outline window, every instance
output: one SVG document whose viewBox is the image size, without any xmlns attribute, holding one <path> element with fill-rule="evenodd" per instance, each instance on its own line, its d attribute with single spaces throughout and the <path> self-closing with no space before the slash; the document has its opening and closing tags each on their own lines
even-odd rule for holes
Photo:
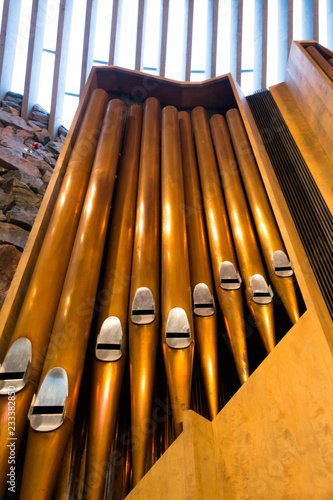
<svg viewBox="0 0 333 500">
<path fill-rule="evenodd" d="M 37 101 L 47 112 L 50 112 L 54 69 L 56 44 L 57 38 L 58 17 L 59 15 L 59 4 L 60 0 L 48 0 L 47 7 L 44 37 L 39 86 Z"/>
</svg>

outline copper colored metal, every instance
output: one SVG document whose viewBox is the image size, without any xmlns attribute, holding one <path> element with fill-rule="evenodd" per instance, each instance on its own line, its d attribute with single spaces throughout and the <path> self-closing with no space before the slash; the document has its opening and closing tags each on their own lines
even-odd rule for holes
<svg viewBox="0 0 333 500">
<path fill-rule="evenodd" d="M 70 489 L 71 469 L 72 455 L 73 437 L 73 433 L 69 438 L 64 455 L 62 460 L 61 467 L 58 474 L 54 494 L 54 498 L 62 500 L 63 499 L 67 499 L 70 495 Z"/>
<path fill-rule="evenodd" d="M 265 272 L 255 237 L 237 167 L 233 153 L 225 120 L 221 115 L 215 114 L 210 121 L 213 139 L 221 176 L 231 226 L 242 276 L 245 282 L 245 290 L 247 301 L 266 349 L 268 353 L 275 347 L 275 340 L 272 295 L 265 276 Z"/>
<path fill-rule="evenodd" d="M 45 354 L 53 324 L 78 224 L 87 187 L 108 98 L 106 92 L 102 90 L 95 90 L 88 105 L 60 190 L 29 285 L 17 322 L 10 346 L 17 340 L 23 337 L 29 339 L 32 345 L 32 357 L 27 383 L 21 391 L 16 393 L 16 427 L 15 432 L 17 453 L 27 420 L 27 416 L 31 400 L 38 384 L 44 361 Z M 5 427 L 1 422 L 0 431 L 0 469 L 3 473 L 0 482 L 0 497 L 6 486 L 6 471 L 8 467 L 7 428 L 7 396 L 0 396 L 0 420 L 6 423 Z"/>
<path fill-rule="evenodd" d="M 126 341 L 131 268 L 136 204 L 142 113 L 141 105 L 133 105 L 128 112 L 122 157 L 119 168 L 117 192 L 114 207 L 108 252 L 101 295 L 102 299 L 97 328 L 98 333 L 105 320 L 111 316 L 119 319 L 124 337 L 123 352 L 120 358 L 114 361 L 102 361 L 95 356 L 93 361 L 87 455 L 86 482 L 86 499 L 104 499 L 105 482 L 108 471 L 108 462 L 114 430 L 126 359 Z"/>
<path fill-rule="evenodd" d="M 296 295 L 294 288 L 292 277 L 281 277 L 277 275 L 273 262 L 273 253 L 279 250 L 287 254 L 281 237 L 257 166 L 239 113 L 237 109 L 231 109 L 226 114 L 227 122 L 230 132 L 233 145 L 235 151 L 246 192 L 264 256 L 266 264 L 273 286 L 277 291 L 293 324 L 299 319 L 299 312 Z M 292 267 L 289 274 L 292 273 Z"/>
<path fill-rule="evenodd" d="M 132 276 L 129 309 L 129 347 L 130 367 L 131 427 L 134 445 L 132 447 L 132 481 L 134 487 L 145 473 L 145 467 L 149 433 L 155 373 L 156 356 L 159 328 L 160 252 L 160 105 L 156 98 L 148 98 L 145 103 L 143 118 L 136 217 L 132 267 Z M 140 312 L 134 300 L 138 291 L 144 298 L 148 297 L 150 314 L 145 315 L 145 302 L 142 311 L 142 315 L 136 314 Z M 151 297 L 153 298 L 154 306 L 152 306 Z M 135 310 L 133 315 L 133 305 Z"/>
<path fill-rule="evenodd" d="M 37 397 L 44 381 L 51 370 L 56 368 L 66 373 L 68 382 L 68 398 L 64 407 L 64 423 L 51 432 L 39 432 L 30 426 L 21 491 L 21 499 L 47 499 L 51 497 L 66 445 L 73 427 L 88 338 L 96 293 L 111 200 L 118 158 L 124 119 L 124 104 L 119 100 L 113 100 L 109 105 L 104 122 L 91 176 L 72 252 L 44 365 Z"/>
<path fill-rule="evenodd" d="M 237 272 L 237 265 L 227 218 L 215 157 L 206 111 L 201 107 L 197 107 L 192 112 L 192 117 L 201 183 L 209 244 L 216 292 L 223 314 L 240 382 L 243 383 L 248 379 L 249 371 L 243 312 L 243 302 L 240 284 L 237 289 L 222 288 L 221 284 L 220 271 L 221 264 L 227 262 L 231 263 Z"/>
<path fill-rule="evenodd" d="M 204 219 L 194 145 L 192 134 L 190 117 L 187 112 L 179 112 L 179 121 L 184 183 L 184 187 L 188 244 L 192 292 L 192 296 L 195 289 L 202 284 L 206 286 L 212 297 L 212 303 L 198 303 L 193 315 L 196 346 L 198 351 L 202 376 L 211 419 L 218 414 L 218 372 L 217 349 L 217 323 L 213 295 L 213 286 Z"/>
<path fill-rule="evenodd" d="M 162 329 L 162 346 L 175 427 L 177 436 L 182 430 L 183 410 L 188 409 L 190 405 L 194 344 L 190 275 L 184 206 L 184 191 L 178 117 L 176 108 L 168 106 L 163 109 L 162 116 L 162 225 L 161 294 Z"/>
</svg>

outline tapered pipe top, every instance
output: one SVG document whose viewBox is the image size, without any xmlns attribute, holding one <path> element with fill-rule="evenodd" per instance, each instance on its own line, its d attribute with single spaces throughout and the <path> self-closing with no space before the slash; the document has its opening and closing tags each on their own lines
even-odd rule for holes
<svg viewBox="0 0 333 500">
<path fill-rule="evenodd" d="M 237 266 L 231 236 L 228 226 L 228 221 L 226 212 L 212 142 L 205 108 L 198 107 L 193 110 L 191 115 L 196 142 L 201 184 L 204 201 L 204 205 L 210 249 L 216 288 L 221 287 L 220 266 L 224 261 L 231 262 L 236 270 Z"/>
<path fill-rule="evenodd" d="M 102 90 L 95 90 L 91 97 L 80 128 L 53 211 L 35 267 L 24 299 L 11 342 L 11 346 L 24 337 L 31 345 L 31 354 L 18 382 L 21 391 L 16 393 L 16 424 L 17 452 L 26 424 L 26 419 L 33 394 L 39 381 L 50 334 L 54 321 L 77 229 L 85 195 L 108 99 L 107 93 Z M 5 471 L 9 468 L 6 441 L 1 434 L 0 445 L 0 468 L 4 473 L 0 482 L 0 496 L 5 487 L 6 476 Z M 7 398 L 0 398 L 0 410 L 2 414 L 2 407 L 7 408 Z M 8 371 L 19 371 L 13 364 Z M 20 359 L 15 355 L 15 364 Z"/>
<path fill-rule="evenodd" d="M 161 269 L 162 279 L 161 283 L 162 337 L 162 345 L 175 426 L 176 434 L 180 433 L 183 417 L 183 410 L 189 408 L 190 401 L 194 343 L 190 275 L 184 205 L 184 191 L 178 117 L 176 108 L 168 106 L 163 109 L 162 116 L 162 250 Z"/>
<path fill-rule="evenodd" d="M 104 90 L 96 89 L 89 102 L 61 187 L 53 212 L 30 282 L 18 319 L 12 339 L 11 345 L 18 339 L 22 337 L 29 339 L 32 344 L 32 355 L 28 379 L 37 384 L 43 365 L 44 357 L 48 340 L 53 324 L 79 220 L 92 166 L 108 98 Z"/>
<path fill-rule="evenodd" d="M 162 321 L 165 328 L 168 314 L 175 306 L 184 309 L 188 317 L 189 324 L 192 329 L 192 309 L 189 262 L 187 240 L 185 213 L 184 209 L 185 204 L 179 129 L 177 109 L 172 106 L 168 106 L 163 109 L 162 116 Z M 162 328 L 162 339 L 166 329 Z"/>
<path fill-rule="evenodd" d="M 132 431 L 135 435 L 136 443 L 132 450 L 132 481 L 134 486 L 141 479 L 145 472 L 149 430 L 146 423 L 150 421 L 155 375 L 156 353 L 159 329 L 160 285 L 160 138 L 161 116 L 160 105 L 157 99 L 151 97 L 145 101 L 143 118 L 136 216 L 135 235 L 134 239 L 129 319 L 129 339 L 131 402 L 131 419 Z"/>
<path fill-rule="evenodd" d="M 142 108 L 138 104 L 130 107 L 127 115 L 124 141 L 121 159 L 118 171 L 118 180 L 111 225 L 102 290 L 102 297 L 97 327 L 99 331 L 104 321 L 111 316 L 119 318 L 123 331 L 126 329 L 128 312 L 128 298 L 130 287 L 135 220 L 138 180 L 142 117 Z"/>
<path fill-rule="evenodd" d="M 292 322 L 295 323 L 299 318 L 299 313 L 296 296 L 292 280 L 290 276 L 294 273 L 290 263 L 271 208 L 260 174 L 238 110 L 232 109 L 226 113 L 227 122 L 230 132 L 233 145 L 235 151 L 250 207 L 257 231 L 268 271 L 273 284 L 281 298 Z"/>
<path fill-rule="evenodd" d="M 51 432 L 36 432 L 29 429 L 29 443 L 26 455 L 21 493 L 21 498 L 49 498 L 52 494 L 55 480 L 74 420 L 85 357 L 88 337 L 95 299 L 112 195 L 125 115 L 122 100 L 112 100 L 109 105 L 104 121 L 101 135 L 73 249 L 64 284 L 41 378 L 41 383 L 37 391 L 36 406 L 32 406 L 30 412 L 32 416 L 37 415 L 50 417 L 50 411 L 59 419 L 59 412 L 63 413 L 63 423 L 56 429 Z M 58 379 L 61 375 L 61 399 L 63 406 L 59 406 L 59 391 L 44 391 L 44 384 L 48 383 L 52 389 L 55 369 Z"/>
<path fill-rule="evenodd" d="M 244 193 L 233 153 L 225 120 L 222 116 L 216 114 L 210 120 L 212 133 L 228 210 L 232 230 L 242 277 L 246 284 L 245 292 L 249 306 L 256 319 L 256 323 L 268 353 L 271 351 L 275 344 L 272 297 L 273 296 L 270 286 L 268 285 L 252 225 Z"/>
<path fill-rule="evenodd" d="M 60 361 L 65 369 L 69 369 L 72 374 L 69 378 L 70 394 L 74 389 L 74 384 L 77 385 L 77 372 L 73 373 L 76 363 L 82 368 L 85 352 L 80 352 L 78 348 L 78 341 L 87 336 L 93 311 L 93 302 L 96 292 L 98 277 L 98 271 L 101 261 L 113 188 L 118 160 L 125 114 L 124 103 L 116 99 L 109 103 L 107 113 L 105 118 L 83 209 L 61 297 L 44 367 L 43 375 L 47 373 L 53 366 L 59 366 Z M 60 339 L 67 332 L 67 342 L 66 349 L 59 349 Z M 71 412 L 70 400 L 66 409 Z"/>
<path fill-rule="evenodd" d="M 203 195 L 203 199 L 213 273 L 218 300 L 223 313 L 225 323 L 240 381 L 243 384 L 249 376 L 249 370 L 245 335 L 243 311 L 243 303 L 241 287 L 241 279 L 238 271 L 225 207 L 217 167 L 207 116 L 205 108 L 199 107 L 192 110 L 192 117 L 201 183 Z"/>
<path fill-rule="evenodd" d="M 87 500 L 103 499 L 107 474 L 104 466 L 108 461 L 113 437 L 125 365 L 128 309 L 135 217 L 142 114 L 142 107 L 134 104 L 129 110 L 126 123 L 125 137 L 119 169 L 117 190 L 115 200 L 101 296 L 100 312 L 98 317 L 97 328 L 98 333 L 92 371 L 92 376 L 88 435 L 85 489 Z"/>
<path fill-rule="evenodd" d="M 217 325 L 213 291 L 213 283 L 206 235 L 206 231 L 201 197 L 199 180 L 196 161 L 194 144 L 192 134 L 190 116 L 187 112 L 178 112 L 179 121 L 183 171 L 187 232 L 193 304 L 195 336 L 196 343 L 210 415 L 212 419 L 216 416 L 218 409 L 218 375 L 217 352 Z"/>
<path fill-rule="evenodd" d="M 137 209 L 135 230 L 133 260 L 132 267 L 134 271 L 132 275 L 130 304 L 132 304 L 135 294 L 140 287 L 145 287 L 149 289 L 153 296 L 157 313 L 159 305 L 159 276 L 156 270 L 159 266 L 160 246 L 160 167 L 160 105 L 158 100 L 152 97 L 146 100 L 143 118 L 139 178 L 137 200 Z"/>
</svg>

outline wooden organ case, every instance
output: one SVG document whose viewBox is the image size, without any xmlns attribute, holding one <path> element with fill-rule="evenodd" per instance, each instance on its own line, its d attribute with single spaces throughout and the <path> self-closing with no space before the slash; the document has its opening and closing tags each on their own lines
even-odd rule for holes
<svg viewBox="0 0 333 500">
<path fill-rule="evenodd" d="M 159 498 L 331 498 L 333 494 L 333 431 L 332 224 L 333 108 L 332 53 L 313 42 L 293 42 L 284 82 L 246 98 L 229 74 L 201 83 L 181 83 L 115 67 L 93 68 L 0 316 L 1 360 L 1 431 L 7 440 L 6 399 L 14 383 L 17 405 L 17 432 L 22 433 L 17 465 L 22 498 Z M 31 370 L 33 342 L 14 331 L 44 244 L 68 255 L 64 265 L 51 272 L 60 275 L 54 316 L 47 328 L 53 331 L 45 364 Z M 6 357 L 13 334 L 19 342 L 20 365 Z M 288 291 L 277 292 L 276 268 L 282 272 L 280 280 L 292 280 Z M 104 237 L 112 243 L 115 234 L 122 247 L 102 254 Z M 20 394 L 28 380 L 31 386 L 24 402 Z M 76 318 L 87 318 L 83 327 L 76 331 Z M 120 274 L 113 264 L 122 265 L 118 288 L 111 289 Z M 74 197 L 69 213 L 61 212 L 63 206 Z M 0 462 L 6 468 L 7 456 L 2 447 Z M 107 231 L 107 217 L 112 195 L 111 222 Z M 112 286 L 104 296 L 106 274 Z M 265 236 L 278 243 L 265 247 Z M 29 410 L 29 436 L 26 444 L 27 414 Z M 50 239 L 60 228 L 64 227 L 56 240 Z M 93 404 L 98 416 L 88 416 Z M 92 211 L 100 223 L 89 221 Z M 1 493 L 5 491 L 7 478 L 3 477 Z M 252 186 L 250 166 L 256 170 Z M 282 252 L 271 259 L 274 248 Z M 96 396 L 87 395 L 93 385 Z M 128 233 L 120 228 L 126 220 Z M 111 298 L 118 305 L 111 311 Z M 66 331 L 68 315 L 72 328 Z M 57 393 L 50 404 L 50 394 Z"/>
</svg>

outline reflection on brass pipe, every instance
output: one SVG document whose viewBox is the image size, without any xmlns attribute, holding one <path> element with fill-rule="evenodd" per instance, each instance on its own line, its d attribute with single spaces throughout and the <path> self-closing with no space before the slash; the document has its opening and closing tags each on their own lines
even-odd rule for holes
<svg viewBox="0 0 333 500">
<path fill-rule="evenodd" d="M 102 499 L 104 494 L 108 459 L 110 452 L 122 383 L 126 357 L 126 340 L 129 296 L 136 200 L 142 113 L 141 105 L 134 105 L 129 110 L 127 119 L 125 137 L 122 157 L 119 168 L 118 183 L 111 229 L 107 260 L 102 289 L 103 300 L 98 318 L 96 352 L 93 362 L 87 458 L 86 483 L 86 499 Z M 102 337 L 105 330 L 105 338 Z"/>
<path fill-rule="evenodd" d="M 102 90 L 95 90 L 88 105 L 60 190 L 46 234 L 28 287 L 11 342 L 10 347 L 16 342 L 26 338 L 31 344 L 31 357 L 21 380 L 10 380 L 8 384 L 16 386 L 16 427 L 15 431 L 16 445 L 16 453 L 18 451 L 22 435 L 26 425 L 29 407 L 40 378 L 49 337 L 53 324 L 80 216 L 98 140 L 100 130 L 108 99 L 106 92 Z M 8 467 L 7 428 L 7 393 L 4 382 L 0 383 L 0 390 L 3 385 L 5 395 L 0 395 L 0 469 L 3 473 L 0 482 L 0 498 L 6 486 L 6 471 Z M 7 369 L 12 372 L 20 371 L 14 364 Z"/>
<path fill-rule="evenodd" d="M 133 487 L 145 473 L 147 442 L 151 412 L 155 373 L 156 355 L 159 327 L 159 297 L 160 281 L 159 277 L 160 251 L 160 105 L 157 99 L 149 98 L 145 102 L 142 131 L 135 231 L 133 251 L 132 276 L 130 299 L 129 324 L 129 337 L 131 412 L 131 426 L 134 443 L 132 450 Z"/>
<path fill-rule="evenodd" d="M 70 498 L 70 490 L 71 468 L 72 456 L 73 436 L 73 432 L 68 441 L 64 455 L 62 460 L 61 467 L 59 473 L 57 477 L 56 485 L 53 497 L 54 500 L 62 500 Z"/>
<path fill-rule="evenodd" d="M 269 272 L 270 278 L 284 305 L 292 322 L 295 323 L 299 318 L 299 312 L 292 278 L 293 270 L 287 257 L 285 248 L 283 243 L 262 182 L 239 112 L 235 109 L 230 109 L 226 115 L 227 121 L 242 177 L 254 220 L 267 267 Z"/>
<path fill-rule="evenodd" d="M 21 491 L 21 500 L 34 498 L 47 499 L 52 496 L 54 485 L 66 444 L 73 427 L 88 338 L 100 268 L 116 169 L 117 165 L 124 118 L 124 104 L 119 100 L 112 100 L 109 105 L 103 125 L 102 131 L 72 253 L 65 280 L 41 378 L 41 383 L 29 411 L 30 425 Z"/>
<path fill-rule="evenodd" d="M 161 277 L 162 346 L 175 426 L 175 431 L 177 435 L 182 431 L 183 410 L 189 409 L 190 401 L 194 345 L 190 275 L 187 242 L 185 217 L 184 208 L 184 193 L 178 115 L 176 108 L 168 106 L 163 109 L 162 116 L 162 244 Z"/>
<path fill-rule="evenodd" d="M 249 375 L 247 351 L 245 336 L 243 310 L 243 302 L 241 288 L 241 282 L 238 272 L 223 198 L 206 112 L 204 108 L 198 107 L 192 111 L 192 121 L 194 129 L 200 176 L 203 195 L 204 206 L 215 285 L 219 303 L 223 313 L 226 327 L 239 377 L 240 382 L 244 383 Z"/>
<path fill-rule="evenodd" d="M 193 320 L 194 320 L 195 338 L 211 420 L 218 414 L 218 374 L 217 351 L 217 324 L 213 293 L 213 287 L 208 249 L 206 239 L 206 233 L 203 215 L 199 181 L 196 162 L 194 145 L 192 136 L 190 116 L 187 112 L 179 112 L 179 121 L 184 181 L 184 189 L 186 209 L 186 218 L 189 256 L 194 313 Z"/>
<path fill-rule="evenodd" d="M 245 197 L 241 183 L 231 145 L 225 120 L 222 116 L 216 114 L 210 120 L 213 139 L 220 171 L 230 221 L 240 268 L 246 286 L 245 291 L 248 304 L 253 315 L 259 332 L 268 353 L 275 347 L 275 341 L 272 296 L 272 289 L 268 286 L 260 254 L 258 249 L 249 214 Z"/>
</svg>

